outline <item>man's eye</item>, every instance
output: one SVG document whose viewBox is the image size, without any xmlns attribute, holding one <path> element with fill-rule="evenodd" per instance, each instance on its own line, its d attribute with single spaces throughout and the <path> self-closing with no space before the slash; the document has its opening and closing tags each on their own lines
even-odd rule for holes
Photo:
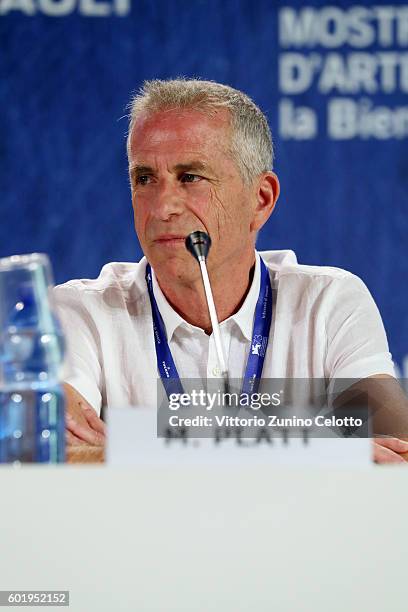
<svg viewBox="0 0 408 612">
<path fill-rule="evenodd" d="M 202 178 L 201 176 L 189 173 L 184 173 L 181 178 L 181 182 L 187 183 L 198 182 Z"/>
<path fill-rule="evenodd" d="M 136 177 L 136 181 L 135 181 L 137 185 L 146 185 L 151 181 L 151 177 L 148 175 L 141 175 Z"/>
</svg>

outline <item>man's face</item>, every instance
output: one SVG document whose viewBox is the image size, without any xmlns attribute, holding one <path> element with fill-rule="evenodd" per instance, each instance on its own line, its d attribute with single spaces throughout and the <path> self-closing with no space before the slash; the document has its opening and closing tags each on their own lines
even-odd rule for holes
<svg viewBox="0 0 408 612">
<path fill-rule="evenodd" d="M 129 161 L 135 228 L 144 253 L 159 277 L 164 273 L 185 282 L 191 282 L 200 276 L 199 266 L 185 247 L 184 241 L 188 234 L 196 230 L 203 230 L 210 235 L 212 242 L 208 263 L 209 272 L 223 274 L 232 262 L 254 246 L 255 233 L 250 227 L 256 200 L 255 191 L 244 184 L 236 164 L 228 153 L 230 138 L 227 111 L 222 111 L 210 118 L 194 110 L 171 110 L 140 118 L 132 130 Z"/>
</svg>

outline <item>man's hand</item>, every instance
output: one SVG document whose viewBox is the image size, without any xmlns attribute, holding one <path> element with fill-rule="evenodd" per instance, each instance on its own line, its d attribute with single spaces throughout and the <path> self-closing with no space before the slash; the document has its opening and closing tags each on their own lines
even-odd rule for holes
<svg viewBox="0 0 408 612">
<path fill-rule="evenodd" d="M 339 409 L 358 405 L 367 407 L 370 411 L 372 418 L 373 433 L 379 436 L 373 439 L 373 459 L 376 463 L 387 464 L 402 464 L 408 462 L 408 442 L 403 440 L 408 440 L 408 398 L 397 380 L 386 374 L 378 374 L 358 381 L 336 398 L 334 406 Z"/>
<path fill-rule="evenodd" d="M 403 454 L 408 452 L 408 442 L 402 440 L 394 437 L 385 437 L 381 438 L 373 438 L 373 458 L 376 463 L 385 464 L 395 464 L 397 463 L 402 464 L 407 462 L 407 459 L 401 456 Z"/>
<path fill-rule="evenodd" d="M 66 404 L 66 440 L 68 445 L 90 445 L 104 447 L 106 439 L 106 425 L 98 416 L 95 411 L 79 392 L 69 385 L 64 383 L 64 388 Z"/>
</svg>

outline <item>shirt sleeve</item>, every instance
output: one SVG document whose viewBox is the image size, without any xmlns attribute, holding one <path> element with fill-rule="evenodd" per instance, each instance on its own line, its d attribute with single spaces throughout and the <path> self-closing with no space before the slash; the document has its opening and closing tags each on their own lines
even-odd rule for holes
<svg viewBox="0 0 408 612">
<path fill-rule="evenodd" d="M 379 311 L 369 291 L 362 280 L 352 274 L 348 274 L 341 278 L 333 280 L 330 289 L 331 295 L 329 308 L 326 320 L 327 347 L 325 365 L 326 378 L 331 380 L 338 379 L 360 379 L 379 374 L 395 375 L 392 357 L 389 351 L 386 334 Z"/>
<path fill-rule="evenodd" d="M 83 294 L 74 287 L 58 286 L 53 289 L 53 297 L 55 309 L 62 326 L 66 343 L 66 364 L 64 382 L 68 383 L 80 393 L 96 411 L 100 415 L 102 398 L 101 389 L 102 373 L 99 356 L 98 332 L 94 322 L 85 304 Z"/>
</svg>

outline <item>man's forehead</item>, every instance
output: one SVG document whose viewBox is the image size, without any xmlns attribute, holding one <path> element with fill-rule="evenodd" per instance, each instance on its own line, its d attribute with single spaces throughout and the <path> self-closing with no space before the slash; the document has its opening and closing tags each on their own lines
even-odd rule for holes
<svg viewBox="0 0 408 612">
<path fill-rule="evenodd" d="M 208 150 L 212 148 L 222 150 L 229 139 L 229 123 L 228 116 L 223 109 L 211 117 L 195 110 L 174 110 L 162 111 L 148 115 L 144 114 L 137 118 L 132 128 L 131 141 L 131 149 L 134 154 L 144 151 L 153 153 L 157 148 L 161 152 L 167 149 L 171 152 L 175 148 L 184 150 L 194 157 L 200 152 L 205 156 L 211 156 Z"/>
</svg>

